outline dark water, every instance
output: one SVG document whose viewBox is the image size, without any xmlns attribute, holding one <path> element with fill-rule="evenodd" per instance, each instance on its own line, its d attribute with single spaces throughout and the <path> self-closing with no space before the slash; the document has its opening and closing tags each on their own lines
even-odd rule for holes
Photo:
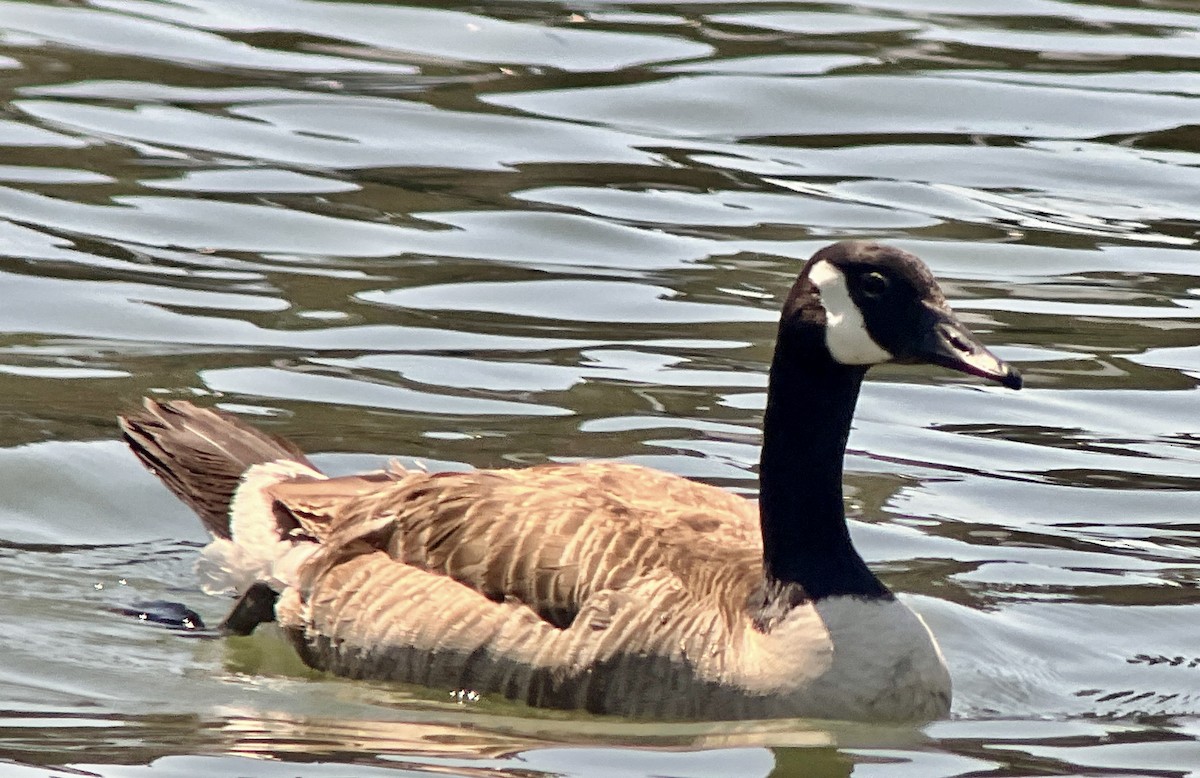
<svg viewBox="0 0 1200 778">
<path fill-rule="evenodd" d="M 511 2 L 450 7 L 296 0 L 0 2 L 0 690 L 0 771 L 5 775 L 208 775 L 835 776 L 1200 775 L 1200 250 L 1200 8 L 1180 0 L 1114 2 L 894 0 L 859 2 Z M 275 636 L 213 641 L 112 613 L 138 600 L 170 599 L 218 620 L 228 603 L 201 595 L 190 569 L 203 533 L 115 441 L 113 417 L 145 394 L 220 403 L 298 441 L 334 472 L 377 466 L 389 455 L 442 467 L 517 465 L 586 456 L 638 461 L 751 493 L 775 309 L 802 259 L 838 237 L 883 238 L 926 257 L 967 321 L 1027 374 L 1027 390 L 1015 394 L 926 369 L 880 368 L 864 393 L 847 469 L 855 536 L 870 562 L 929 622 L 945 648 L 957 688 L 953 719 L 916 730 L 801 722 L 694 725 L 648 724 L 544 713 L 432 691 L 333 680 L 307 672 Z"/>
</svg>

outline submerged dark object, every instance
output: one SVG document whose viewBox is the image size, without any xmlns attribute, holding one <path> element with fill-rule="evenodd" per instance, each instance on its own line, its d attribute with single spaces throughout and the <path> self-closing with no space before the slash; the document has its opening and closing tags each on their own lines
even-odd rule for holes
<svg viewBox="0 0 1200 778">
<path fill-rule="evenodd" d="M 113 606 L 110 610 L 121 615 L 137 618 L 142 621 L 159 625 L 172 629 L 190 631 L 206 629 L 201 616 L 182 603 L 165 600 L 146 600 L 133 602 L 126 606 Z"/>
<path fill-rule="evenodd" d="M 228 616 L 220 625 L 222 634 L 242 636 L 250 635 L 258 624 L 275 620 L 274 611 L 279 595 L 266 584 L 259 581 L 248 588 L 241 596 Z"/>
</svg>

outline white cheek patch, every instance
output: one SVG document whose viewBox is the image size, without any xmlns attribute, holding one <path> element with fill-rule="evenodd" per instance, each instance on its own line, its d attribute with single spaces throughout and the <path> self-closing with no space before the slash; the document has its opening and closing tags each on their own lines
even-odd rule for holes
<svg viewBox="0 0 1200 778">
<path fill-rule="evenodd" d="M 894 357 L 873 339 L 866 327 L 861 311 L 850 296 L 845 275 L 828 261 L 819 261 L 810 268 L 809 277 L 819 290 L 821 303 L 826 313 L 826 346 L 835 360 L 845 365 L 871 365 L 889 361 Z"/>
</svg>

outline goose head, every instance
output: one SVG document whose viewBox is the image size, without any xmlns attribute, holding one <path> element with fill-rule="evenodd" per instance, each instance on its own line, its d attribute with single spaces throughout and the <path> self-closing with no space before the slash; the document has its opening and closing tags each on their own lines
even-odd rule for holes
<svg viewBox="0 0 1200 778">
<path fill-rule="evenodd" d="M 990 380 L 1016 390 L 1022 386 L 1020 373 L 990 352 L 954 314 L 927 266 L 914 255 L 893 247 L 870 242 L 846 241 L 823 248 L 810 259 L 785 304 L 781 323 L 785 331 L 805 330 L 823 335 L 823 346 L 833 361 L 842 365 L 866 367 L 886 362 L 907 364 L 929 363 Z"/>
<path fill-rule="evenodd" d="M 779 604 L 838 595 L 886 599 L 892 596 L 854 549 L 845 520 L 842 480 L 843 460 L 861 383 L 870 366 L 886 362 L 935 364 L 1014 388 L 1022 384 L 1019 373 L 987 349 L 954 314 L 928 268 L 918 257 L 893 247 L 867 242 L 841 242 L 820 250 L 811 258 L 793 286 L 783 308 L 768 389 L 760 463 L 760 518 L 763 537 L 764 570 L 768 595 L 761 610 L 763 623 L 768 623 Z"/>
</svg>

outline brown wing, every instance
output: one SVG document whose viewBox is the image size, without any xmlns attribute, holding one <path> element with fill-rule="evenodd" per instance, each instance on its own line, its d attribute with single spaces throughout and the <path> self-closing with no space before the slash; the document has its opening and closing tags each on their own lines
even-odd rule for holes
<svg viewBox="0 0 1200 778">
<path fill-rule="evenodd" d="M 292 514 L 301 527 L 347 558 L 381 549 L 398 562 L 453 579 L 498 603 L 516 599 L 556 628 L 570 626 L 587 600 L 598 592 L 619 590 L 635 578 L 668 570 L 698 600 L 713 600 L 725 606 L 743 602 L 760 576 L 761 543 L 754 504 L 720 489 L 638 466 L 615 463 L 588 463 L 576 465 L 552 465 L 521 469 L 429 474 L 407 471 L 315 481 L 283 483 L 270 489 L 278 507 Z"/>
<path fill-rule="evenodd" d="M 514 599 L 497 603 L 447 577 L 397 562 L 380 549 L 341 557 L 330 547 L 322 547 L 303 568 L 295 586 L 285 590 L 276 608 L 280 625 L 308 664 L 346 677 L 415 683 L 434 688 L 495 693 L 533 705 L 626 715 L 698 718 L 744 716 L 745 695 L 726 693 L 746 627 L 745 620 L 730 623 L 718 610 L 695 600 L 669 571 L 661 570 L 635 579 L 620 590 L 604 590 L 590 597 L 569 629 L 557 628 Z"/>
</svg>

